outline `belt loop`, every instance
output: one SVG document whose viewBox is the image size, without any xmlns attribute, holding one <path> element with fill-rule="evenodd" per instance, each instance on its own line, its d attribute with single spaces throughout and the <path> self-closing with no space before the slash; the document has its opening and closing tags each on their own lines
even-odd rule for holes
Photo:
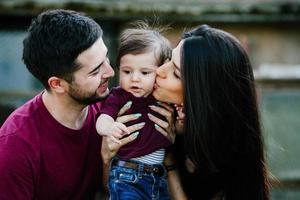
<svg viewBox="0 0 300 200">
<path fill-rule="evenodd" d="M 138 165 L 138 178 L 141 179 L 143 174 L 144 168 L 144 164 L 140 163 Z"/>
</svg>

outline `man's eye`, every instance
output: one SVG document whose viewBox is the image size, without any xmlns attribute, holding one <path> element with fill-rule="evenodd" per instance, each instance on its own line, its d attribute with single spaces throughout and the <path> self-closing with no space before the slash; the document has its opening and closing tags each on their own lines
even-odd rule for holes
<svg viewBox="0 0 300 200">
<path fill-rule="evenodd" d="M 96 71 L 91 74 L 94 75 L 94 76 L 98 74 L 99 72 L 99 70 Z"/>
</svg>

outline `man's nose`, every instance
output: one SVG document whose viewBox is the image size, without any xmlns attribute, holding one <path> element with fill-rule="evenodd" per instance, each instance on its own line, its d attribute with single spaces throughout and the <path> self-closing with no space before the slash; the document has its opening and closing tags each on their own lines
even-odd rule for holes
<svg viewBox="0 0 300 200">
<path fill-rule="evenodd" d="M 109 63 L 110 62 L 106 62 L 105 65 L 106 70 L 103 75 L 104 79 L 105 78 L 113 77 L 115 74 L 114 70 L 113 69 Z"/>
</svg>

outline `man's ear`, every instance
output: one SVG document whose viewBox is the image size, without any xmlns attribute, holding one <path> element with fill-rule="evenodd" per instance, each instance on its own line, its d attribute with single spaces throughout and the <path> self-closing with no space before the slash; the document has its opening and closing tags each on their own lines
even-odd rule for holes
<svg viewBox="0 0 300 200">
<path fill-rule="evenodd" d="M 51 91 L 55 91 L 57 93 L 63 93 L 67 91 L 68 89 L 68 83 L 63 79 L 59 78 L 55 76 L 53 76 L 48 79 L 48 84 L 51 90 Z"/>
</svg>

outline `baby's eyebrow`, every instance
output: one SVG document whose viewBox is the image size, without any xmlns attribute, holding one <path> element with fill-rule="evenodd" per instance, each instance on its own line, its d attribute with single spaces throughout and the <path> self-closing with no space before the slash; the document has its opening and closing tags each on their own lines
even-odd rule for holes
<svg viewBox="0 0 300 200">
<path fill-rule="evenodd" d="M 141 70 L 150 70 L 153 71 L 157 69 L 153 67 L 152 67 L 142 67 Z"/>
</svg>

